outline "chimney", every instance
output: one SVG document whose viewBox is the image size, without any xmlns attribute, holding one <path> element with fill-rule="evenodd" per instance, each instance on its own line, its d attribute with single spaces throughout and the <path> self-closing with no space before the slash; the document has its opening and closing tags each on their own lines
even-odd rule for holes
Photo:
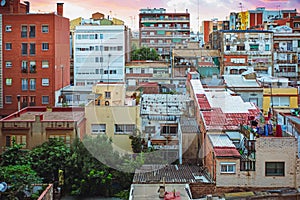
<svg viewBox="0 0 300 200">
<path fill-rule="evenodd" d="M 28 1 L 24 1 L 24 2 L 26 5 L 26 13 L 29 13 L 30 11 L 30 2 Z"/>
<path fill-rule="evenodd" d="M 63 4 L 65 3 L 57 3 L 57 15 L 62 16 L 63 16 Z"/>
<path fill-rule="evenodd" d="M 17 0 L 13 1 L 13 13 L 19 13 L 20 11 L 20 0 Z"/>
</svg>

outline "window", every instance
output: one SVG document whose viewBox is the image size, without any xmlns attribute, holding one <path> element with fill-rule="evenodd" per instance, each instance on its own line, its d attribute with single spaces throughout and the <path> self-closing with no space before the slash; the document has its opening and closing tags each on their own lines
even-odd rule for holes
<svg viewBox="0 0 300 200">
<path fill-rule="evenodd" d="M 27 146 L 26 135 L 9 135 L 7 136 L 6 137 L 6 147 L 11 147 L 13 144 L 14 141 L 16 144 L 22 145 L 21 144 L 23 145 L 22 148 L 27 148 Z"/>
<path fill-rule="evenodd" d="M 230 51 L 230 45 L 226 45 L 226 51 Z"/>
<path fill-rule="evenodd" d="M 236 173 L 236 164 L 234 163 L 220 163 L 220 172 L 223 173 Z"/>
<path fill-rule="evenodd" d="M 5 103 L 7 104 L 11 104 L 12 102 L 12 96 L 5 96 Z"/>
<path fill-rule="evenodd" d="M 161 125 L 161 134 L 164 135 L 164 134 L 167 135 L 177 135 L 178 129 L 178 128 L 177 124 L 165 124 Z"/>
<path fill-rule="evenodd" d="M 49 68 L 49 61 L 45 60 L 43 61 L 42 62 L 42 68 Z"/>
<path fill-rule="evenodd" d="M 22 61 L 22 70 L 21 68 L 22 72 L 23 73 L 27 73 L 28 72 L 27 61 Z"/>
<path fill-rule="evenodd" d="M 10 25 L 6 25 L 5 31 L 7 32 L 11 32 L 12 30 L 12 26 Z"/>
<path fill-rule="evenodd" d="M 290 99 L 289 97 L 285 97 L 275 96 L 277 97 L 271 96 L 271 100 L 270 104 L 274 103 L 273 104 L 273 106 L 290 106 Z"/>
<path fill-rule="evenodd" d="M 22 91 L 24 91 L 28 90 L 28 80 L 27 79 L 23 79 L 21 80 L 22 86 Z"/>
<path fill-rule="evenodd" d="M 103 39 L 104 38 L 103 34 L 100 34 L 100 39 Z"/>
<path fill-rule="evenodd" d="M 22 55 L 27 55 L 27 51 L 28 45 L 27 43 L 22 43 L 21 47 L 21 51 Z"/>
<path fill-rule="evenodd" d="M 250 44 L 250 51 L 258 51 L 259 47 L 259 45 L 257 44 Z"/>
<path fill-rule="evenodd" d="M 265 176 L 285 176 L 285 163 L 283 162 L 266 162 L 265 165 Z"/>
<path fill-rule="evenodd" d="M 42 86 L 49 86 L 49 79 L 47 78 L 42 78 Z"/>
<path fill-rule="evenodd" d="M 30 43 L 30 55 L 35 55 L 35 43 Z"/>
<path fill-rule="evenodd" d="M 106 130 L 106 124 L 91 124 L 91 130 L 92 134 L 105 134 Z"/>
<path fill-rule="evenodd" d="M 6 78 L 6 84 L 7 86 L 11 86 L 12 84 L 12 78 Z"/>
<path fill-rule="evenodd" d="M 129 124 L 115 124 L 115 134 L 128 134 L 133 133 L 134 129 L 135 129 L 135 125 Z"/>
<path fill-rule="evenodd" d="M 30 90 L 32 91 L 36 90 L 36 79 L 30 79 L 29 83 L 30 81 Z"/>
<path fill-rule="evenodd" d="M 298 40 L 298 47 L 300 47 L 300 40 Z"/>
<path fill-rule="evenodd" d="M 48 25 L 42 25 L 42 33 L 48 33 L 49 32 L 49 28 Z"/>
<path fill-rule="evenodd" d="M 26 38 L 27 36 L 27 26 L 25 25 L 24 24 L 21 28 L 21 38 Z"/>
<path fill-rule="evenodd" d="M 49 43 L 42 43 L 42 49 L 43 51 L 48 50 L 49 50 Z"/>
<path fill-rule="evenodd" d="M 49 104 L 49 96 L 42 96 L 42 104 Z"/>
<path fill-rule="evenodd" d="M 5 49 L 7 50 L 11 50 L 12 48 L 12 43 L 5 43 Z"/>
<path fill-rule="evenodd" d="M 55 134 L 51 135 L 53 134 L 49 135 L 49 140 L 50 138 L 53 139 L 58 139 L 63 141 L 66 145 L 66 146 L 70 147 L 71 143 L 71 137 L 68 135 L 53 135 Z"/>
<path fill-rule="evenodd" d="M 122 51 L 123 49 L 123 47 L 122 46 L 118 46 L 117 49 L 118 51 Z"/>
<path fill-rule="evenodd" d="M 30 73 L 36 73 L 36 62 L 34 61 L 30 61 Z"/>
<path fill-rule="evenodd" d="M 245 46 L 243 45 L 238 45 L 237 47 L 237 51 L 245 51 Z"/>
<path fill-rule="evenodd" d="M 270 46 L 271 45 L 267 44 L 265 46 L 265 51 L 269 51 L 270 50 Z"/>
<path fill-rule="evenodd" d="M 29 34 L 29 36 L 30 38 L 34 38 L 35 36 L 35 26 L 33 25 L 31 25 L 29 29 L 30 29 Z"/>
<path fill-rule="evenodd" d="M 107 46 L 105 46 L 104 49 L 104 51 L 109 51 L 109 47 Z"/>
<path fill-rule="evenodd" d="M 30 104 L 28 105 L 33 106 L 37 105 L 36 104 L 36 100 L 35 102 L 36 97 L 34 96 L 30 96 Z"/>
<path fill-rule="evenodd" d="M 111 92 L 105 92 L 105 98 L 110 99 L 111 97 Z"/>
<path fill-rule="evenodd" d="M 11 68 L 12 66 L 12 62 L 10 61 L 6 61 L 5 64 L 6 68 Z"/>
</svg>

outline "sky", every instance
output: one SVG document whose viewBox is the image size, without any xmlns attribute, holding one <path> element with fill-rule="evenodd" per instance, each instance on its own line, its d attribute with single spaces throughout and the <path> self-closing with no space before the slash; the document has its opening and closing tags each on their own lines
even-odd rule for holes
<svg viewBox="0 0 300 200">
<path fill-rule="evenodd" d="M 300 0 L 63 0 L 59 1 L 45 0 L 30 0 L 30 12 L 51 12 L 56 11 L 56 2 L 64 3 L 64 16 L 71 20 L 78 17 L 89 18 L 93 15 L 91 14 L 97 12 L 103 13 L 107 17 L 108 15 L 123 20 L 125 24 L 134 30 L 138 30 L 138 18 L 139 10 L 143 8 L 165 8 L 167 12 L 186 12 L 186 8 L 190 14 L 191 30 L 197 33 L 197 27 L 200 26 L 203 20 L 210 20 L 217 17 L 220 20 L 228 19 L 230 12 L 237 12 L 241 11 L 252 10 L 258 7 L 266 7 L 266 9 L 274 10 L 285 9 L 296 9 L 300 13 Z"/>
</svg>

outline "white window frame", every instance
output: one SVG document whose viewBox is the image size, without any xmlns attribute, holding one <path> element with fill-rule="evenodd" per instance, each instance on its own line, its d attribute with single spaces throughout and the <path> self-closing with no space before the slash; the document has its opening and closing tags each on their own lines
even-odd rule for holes
<svg viewBox="0 0 300 200">
<path fill-rule="evenodd" d="M 91 133 L 94 134 L 105 134 L 106 132 L 106 124 L 91 124 Z"/>
<path fill-rule="evenodd" d="M 220 173 L 223 174 L 235 174 L 236 172 L 236 163 L 232 162 L 228 162 L 224 163 L 226 162 L 221 162 L 220 165 Z M 226 167 L 226 171 L 224 171 L 222 166 L 225 166 Z M 232 169 L 228 167 L 231 167 L 232 165 Z"/>
<path fill-rule="evenodd" d="M 116 135 L 131 134 L 132 134 L 135 129 L 136 128 L 134 124 L 115 124 L 114 127 L 114 132 Z"/>
<path fill-rule="evenodd" d="M 290 105 L 290 97 L 288 96 L 271 96 L 270 102 L 271 106 L 273 102 L 273 106 L 282 107 L 282 106 L 287 107 L 291 106 Z"/>
<path fill-rule="evenodd" d="M 12 43 L 11 42 L 7 42 L 6 44 L 5 42 L 5 50 L 12 50 Z M 10 48 L 7 48 L 8 47 Z"/>
<path fill-rule="evenodd" d="M 41 32 L 44 33 L 48 33 L 49 31 L 49 26 L 47 25 L 42 25 L 41 28 Z M 47 28 L 48 29 L 44 31 L 45 26 Z"/>
<path fill-rule="evenodd" d="M 42 63 L 42 68 L 49 68 L 49 61 L 47 60 L 43 60 Z"/>
<path fill-rule="evenodd" d="M 13 79 L 11 78 L 6 78 L 5 82 L 7 86 L 11 86 L 13 81 Z"/>
<path fill-rule="evenodd" d="M 6 61 L 5 64 L 6 68 L 11 68 L 12 66 L 12 61 Z"/>
<path fill-rule="evenodd" d="M 42 86 L 49 86 L 49 78 L 42 78 Z"/>
<path fill-rule="evenodd" d="M 11 32 L 12 30 L 12 26 L 10 25 L 6 25 L 5 31 L 7 32 Z"/>
</svg>

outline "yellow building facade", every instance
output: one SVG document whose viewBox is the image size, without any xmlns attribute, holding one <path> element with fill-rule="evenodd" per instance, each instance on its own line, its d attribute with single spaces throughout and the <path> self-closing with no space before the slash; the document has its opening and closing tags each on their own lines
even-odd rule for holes
<svg viewBox="0 0 300 200">
<path fill-rule="evenodd" d="M 125 84 L 98 84 L 93 87 L 93 93 L 98 96 L 95 100 L 90 102 L 85 108 L 86 120 L 87 118 L 86 125 L 87 135 L 105 135 L 112 139 L 113 145 L 115 149 L 122 153 L 132 153 L 131 142 L 129 137 L 132 133 L 139 132 L 138 130 L 141 130 L 140 107 L 135 105 L 135 100 L 131 98 L 126 98 L 125 93 Z"/>
<path fill-rule="evenodd" d="M 263 113 L 265 116 L 269 114 L 268 113 L 269 110 L 272 106 L 273 104 L 273 108 L 285 108 L 287 109 L 298 108 L 298 89 L 296 88 L 291 88 L 293 87 L 289 88 L 264 88 L 263 93 Z"/>
</svg>

